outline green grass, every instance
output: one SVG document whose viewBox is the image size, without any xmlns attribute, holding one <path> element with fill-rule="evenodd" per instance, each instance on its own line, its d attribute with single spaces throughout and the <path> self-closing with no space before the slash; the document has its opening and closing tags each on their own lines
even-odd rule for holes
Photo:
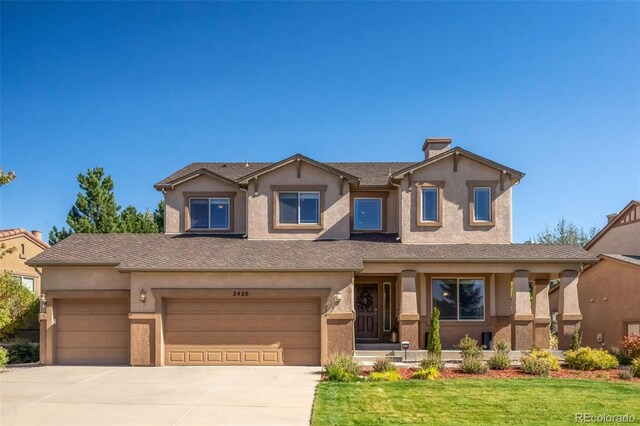
<svg viewBox="0 0 640 426">
<path fill-rule="evenodd" d="M 575 413 L 606 414 L 614 415 L 623 414 L 634 415 L 640 422 L 640 385 L 628 383 L 562 379 L 449 379 L 430 382 L 408 381 L 393 383 L 373 383 L 369 382 L 347 383 L 323 382 L 318 385 L 312 417 L 312 425 L 377 425 L 418 424 L 452 425 L 503 424 L 575 424 Z"/>
</svg>

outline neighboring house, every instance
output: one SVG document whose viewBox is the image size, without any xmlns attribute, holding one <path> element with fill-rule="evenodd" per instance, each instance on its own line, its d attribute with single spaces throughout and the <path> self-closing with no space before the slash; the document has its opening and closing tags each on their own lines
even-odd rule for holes
<svg viewBox="0 0 640 426">
<path fill-rule="evenodd" d="M 30 232 L 20 228 L 12 229 L 0 230 L 0 244 L 5 244 L 5 250 L 9 250 L 13 249 L 12 253 L 7 252 L 0 260 L 0 271 L 9 271 L 21 281 L 23 285 L 36 294 L 40 294 L 40 276 L 33 266 L 26 265 L 27 260 L 42 252 L 50 246 L 42 240 L 42 235 L 40 231 L 34 231 Z"/>
<path fill-rule="evenodd" d="M 485 341 L 503 339 L 517 350 L 549 346 L 548 281 L 559 278 L 563 301 L 559 323 L 562 348 L 581 319 L 577 290 L 579 270 L 596 259 L 579 246 L 512 244 L 512 188 L 523 178 L 523 173 L 458 147 L 451 148 L 451 139 L 428 139 L 423 146 L 424 160 L 401 163 L 323 163 L 298 154 L 275 163 L 193 163 L 154 185 L 166 197 L 165 235 L 82 234 L 69 237 L 29 262 L 42 268 L 46 308 L 42 318 L 41 360 L 46 364 L 123 363 L 134 365 L 200 365 L 215 364 L 318 365 L 334 352 L 352 354 L 357 348 L 400 347 L 393 337 L 409 342 L 411 351 L 424 348 L 433 306 L 440 307 L 442 347 L 449 350 L 466 334 Z M 534 309 L 530 303 L 529 282 L 534 281 Z"/>
<path fill-rule="evenodd" d="M 584 345 L 620 349 L 619 343 L 625 335 L 636 334 L 640 335 L 640 201 L 631 201 L 622 211 L 616 214 L 608 215 L 608 223 L 585 247 L 589 252 L 598 257 L 599 262 L 587 268 L 581 275 L 579 286 L 580 307 L 584 316 L 581 330 L 583 334 L 582 341 Z"/>
</svg>

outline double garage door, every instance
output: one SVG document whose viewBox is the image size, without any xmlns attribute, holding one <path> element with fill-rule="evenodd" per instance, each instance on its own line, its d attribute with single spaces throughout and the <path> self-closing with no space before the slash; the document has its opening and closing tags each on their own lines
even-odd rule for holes
<svg viewBox="0 0 640 426">
<path fill-rule="evenodd" d="M 163 322 L 166 365 L 318 365 L 320 361 L 320 308 L 318 299 L 267 300 L 261 299 L 201 299 L 195 300 L 169 299 L 164 302 Z M 129 364 L 130 336 L 128 315 L 129 300 L 56 300 L 56 361 L 60 364 Z"/>
<path fill-rule="evenodd" d="M 273 300 L 245 299 L 218 300 L 167 300 L 164 315 L 165 365 L 318 365 L 320 361 L 320 308 L 318 299 Z"/>
</svg>

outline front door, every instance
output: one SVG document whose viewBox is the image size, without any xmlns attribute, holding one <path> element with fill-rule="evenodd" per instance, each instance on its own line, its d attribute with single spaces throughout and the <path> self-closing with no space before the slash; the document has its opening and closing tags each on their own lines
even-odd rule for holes
<svg viewBox="0 0 640 426">
<path fill-rule="evenodd" d="M 357 284 L 355 288 L 356 332 L 356 339 L 378 339 L 379 335 L 378 330 L 378 283 L 374 284 Z"/>
</svg>

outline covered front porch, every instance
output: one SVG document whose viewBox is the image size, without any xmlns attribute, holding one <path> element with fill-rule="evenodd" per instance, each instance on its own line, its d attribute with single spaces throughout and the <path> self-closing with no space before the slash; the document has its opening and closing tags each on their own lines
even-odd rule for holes
<svg viewBox="0 0 640 426">
<path fill-rule="evenodd" d="M 559 280 L 558 349 L 567 349 L 572 335 L 582 319 L 578 302 L 578 276 L 581 265 L 572 262 L 500 263 L 386 263 L 365 262 L 365 268 L 353 280 L 354 340 L 355 353 L 366 354 L 370 351 L 389 351 L 402 355 L 400 345 L 403 341 L 409 342 L 409 349 L 417 358 L 427 345 L 431 316 L 435 306 L 440 310 L 440 335 L 443 351 L 455 353 L 455 345 L 467 334 L 490 349 L 499 340 L 507 341 L 513 351 L 524 351 L 536 347 L 549 349 L 551 317 L 548 292 L 550 280 Z"/>
</svg>

